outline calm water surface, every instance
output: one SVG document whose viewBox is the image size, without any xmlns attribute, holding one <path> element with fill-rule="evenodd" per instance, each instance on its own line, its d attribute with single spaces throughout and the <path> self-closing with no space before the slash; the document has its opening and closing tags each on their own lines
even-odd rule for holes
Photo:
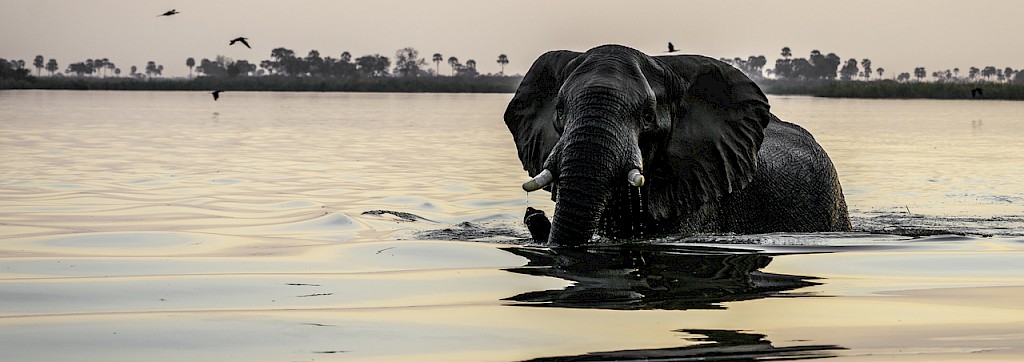
<svg viewBox="0 0 1024 362">
<path fill-rule="evenodd" d="M 772 96 L 773 112 L 810 130 L 834 159 L 857 232 L 832 234 L 707 235 L 595 246 L 579 252 L 526 244 L 520 222 L 525 206 L 553 210 L 546 194 L 525 195 L 518 185 L 526 178 L 501 117 L 511 95 L 292 93 L 225 92 L 217 103 L 205 92 L 4 91 L 0 93 L 0 360 L 522 360 L 564 357 L 594 360 L 633 359 L 789 359 L 835 357 L 853 360 L 1010 360 L 1024 357 L 1024 227 L 1024 102 L 896 100 L 842 100 Z"/>
</svg>

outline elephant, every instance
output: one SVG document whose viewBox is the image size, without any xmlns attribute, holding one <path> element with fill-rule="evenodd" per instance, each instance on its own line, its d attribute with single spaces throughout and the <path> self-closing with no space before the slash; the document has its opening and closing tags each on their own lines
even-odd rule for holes
<svg viewBox="0 0 1024 362">
<path fill-rule="evenodd" d="M 514 139 L 523 168 L 532 178 L 523 184 L 525 191 L 548 190 L 555 205 L 547 242 L 568 247 L 590 243 L 596 235 L 620 239 L 670 234 L 802 232 L 847 231 L 851 229 L 845 198 L 832 160 L 806 129 L 772 115 L 767 97 L 750 78 L 726 63 L 701 55 L 669 55 L 651 56 L 623 45 L 601 45 L 583 53 L 565 50 L 547 51 L 532 64 L 506 109 L 503 119 Z"/>
</svg>

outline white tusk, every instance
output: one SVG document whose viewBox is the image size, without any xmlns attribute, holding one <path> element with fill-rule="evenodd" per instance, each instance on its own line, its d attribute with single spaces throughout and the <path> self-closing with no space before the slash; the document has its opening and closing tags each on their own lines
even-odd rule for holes
<svg viewBox="0 0 1024 362">
<path fill-rule="evenodd" d="M 553 175 L 548 169 L 544 169 L 543 171 L 523 184 L 522 187 L 525 191 L 530 192 L 535 191 L 544 187 L 550 183 L 553 179 Z"/>
<path fill-rule="evenodd" d="M 639 187 L 643 186 L 645 182 L 645 178 L 638 169 L 633 169 L 629 171 L 627 177 L 628 181 L 632 186 Z"/>
</svg>

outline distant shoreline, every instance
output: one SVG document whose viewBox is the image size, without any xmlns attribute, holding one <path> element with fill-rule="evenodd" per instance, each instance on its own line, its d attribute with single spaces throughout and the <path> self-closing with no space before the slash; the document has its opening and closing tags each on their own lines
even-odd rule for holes
<svg viewBox="0 0 1024 362">
<path fill-rule="evenodd" d="M 431 77 L 380 77 L 347 79 L 303 77 L 265 76 L 229 78 L 200 77 L 192 79 L 155 79 L 68 77 L 54 78 L 34 78 L 30 80 L 0 80 L 0 89 L 105 90 L 139 90 L 210 91 L 215 90 L 238 91 L 329 92 L 397 92 L 420 93 L 515 93 L 523 76 Z M 859 81 L 804 81 L 761 79 L 756 82 L 766 94 L 779 95 L 802 95 L 829 98 L 897 99 L 972 99 L 972 89 L 981 88 L 984 94 L 979 99 L 1024 100 L 1024 84 L 1006 83 L 898 82 L 891 80 Z"/>
<path fill-rule="evenodd" d="M 164 78 L 142 79 L 109 77 L 105 78 L 75 77 L 49 78 L 36 78 L 29 80 L 0 80 L 0 89 L 84 90 L 125 90 L 210 91 L 214 90 L 237 91 L 327 92 L 399 92 L 422 93 L 514 93 L 522 79 L 521 76 L 435 77 L 379 77 L 346 79 L 306 77 L 264 76 L 228 78 L 199 77 L 192 79 L 168 79 Z"/>
<path fill-rule="evenodd" d="M 1008 100 L 1024 100 L 1024 84 L 1014 83 L 991 83 L 987 82 L 975 83 L 940 82 L 899 82 L 892 80 L 854 81 L 802 81 L 780 80 L 761 80 L 756 82 L 766 94 L 781 95 L 803 95 L 827 98 L 895 99 L 985 99 Z M 975 97 L 971 91 L 979 87 L 983 93 Z"/>
</svg>

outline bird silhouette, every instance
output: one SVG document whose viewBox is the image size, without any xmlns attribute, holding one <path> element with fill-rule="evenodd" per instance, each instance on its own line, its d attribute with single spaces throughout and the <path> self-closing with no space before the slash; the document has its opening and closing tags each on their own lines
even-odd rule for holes
<svg viewBox="0 0 1024 362">
<path fill-rule="evenodd" d="M 219 98 L 219 94 L 224 91 L 222 90 L 216 90 L 210 93 L 212 94 L 214 100 L 217 101 Z"/>
<path fill-rule="evenodd" d="M 675 52 L 677 51 L 674 46 L 670 41 L 668 44 L 668 52 Z"/>
<path fill-rule="evenodd" d="M 160 15 L 158 15 L 158 17 L 163 16 L 169 16 L 174 15 L 180 13 L 175 10 L 177 9 L 172 9 Z"/>
<path fill-rule="evenodd" d="M 543 211 L 528 206 L 524 218 L 524 222 L 528 228 L 534 241 L 538 243 L 547 243 L 551 226 L 550 222 Z"/>
<path fill-rule="evenodd" d="M 983 89 L 979 87 L 972 89 L 971 92 L 972 98 L 979 97 L 977 96 L 982 96 L 983 98 Z"/>
<path fill-rule="evenodd" d="M 236 42 L 240 42 L 248 48 L 252 49 L 251 48 L 250 45 L 246 42 L 247 38 L 243 37 L 237 37 L 239 38 L 232 39 L 229 43 L 229 45 L 232 45 L 236 43 Z"/>
</svg>

